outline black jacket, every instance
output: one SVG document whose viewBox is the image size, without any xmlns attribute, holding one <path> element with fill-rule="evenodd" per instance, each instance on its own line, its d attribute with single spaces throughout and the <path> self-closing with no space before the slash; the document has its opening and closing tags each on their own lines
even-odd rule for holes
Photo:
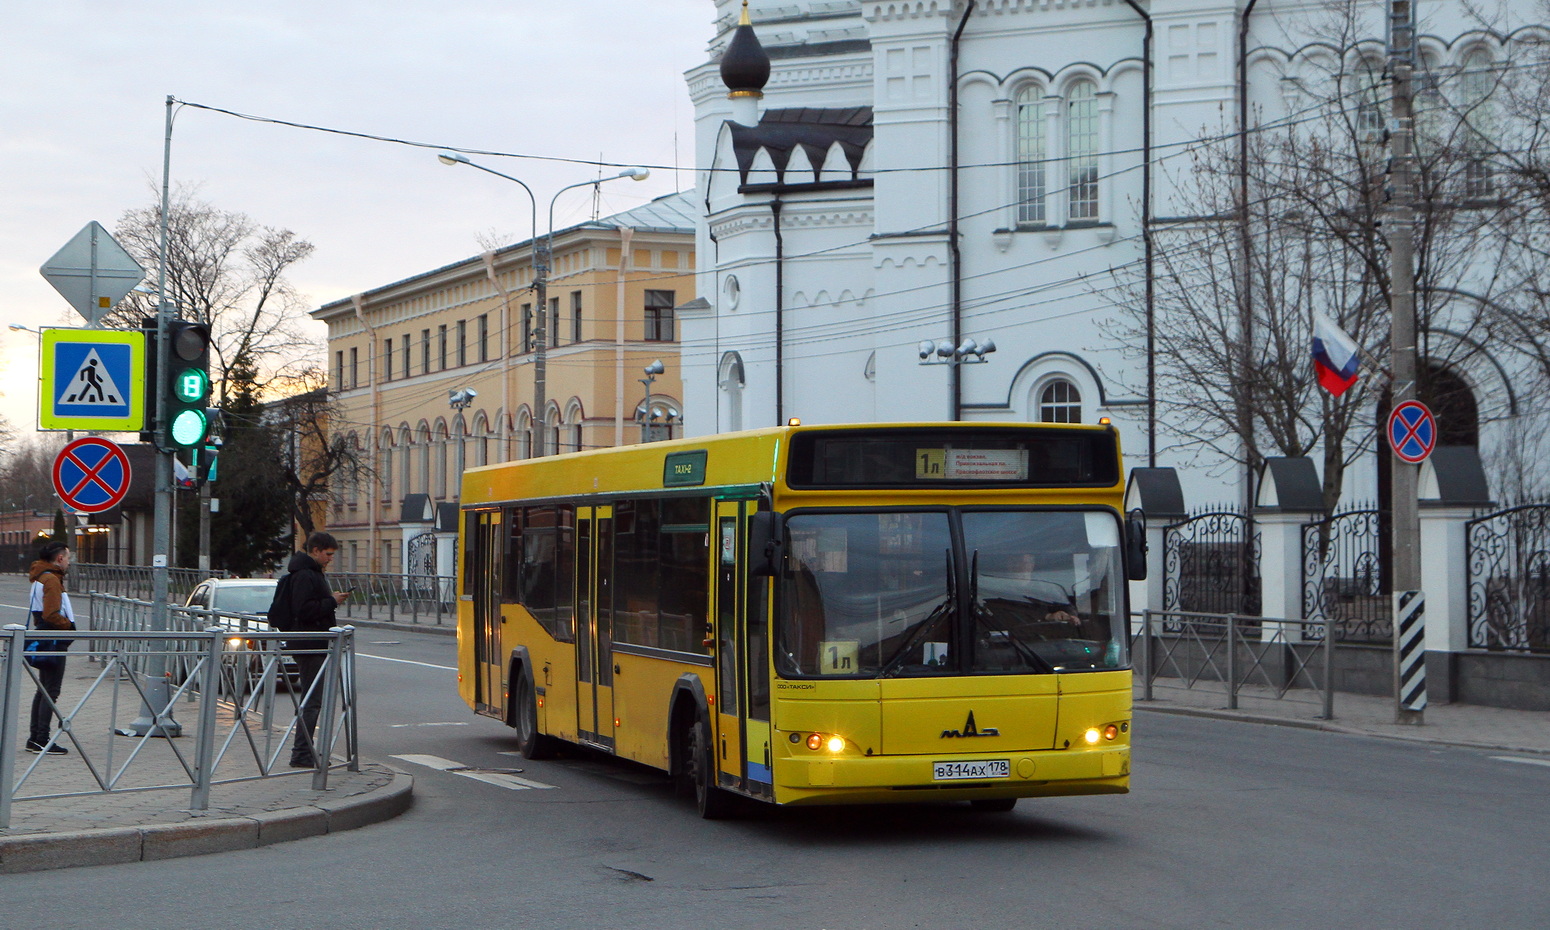
<svg viewBox="0 0 1550 930">
<path fill-rule="evenodd" d="M 278 629 L 285 631 L 326 631 L 336 625 L 335 614 L 337 603 L 318 562 L 305 552 L 298 552 L 293 555 L 287 567 L 287 574 L 279 581 L 269 615 L 269 622 Z M 315 646 L 293 641 L 292 646 L 300 648 L 318 648 L 321 643 Z"/>
</svg>

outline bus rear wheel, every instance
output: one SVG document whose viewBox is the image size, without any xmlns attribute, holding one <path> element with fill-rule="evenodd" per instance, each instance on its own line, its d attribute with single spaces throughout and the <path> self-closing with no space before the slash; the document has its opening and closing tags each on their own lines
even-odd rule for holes
<svg viewBox="0 0 1550 930">
<path fill-rule="evenodd" d="M 518 680 L 515 713 L 516 726 L 520 751 L 525 759 L 540 760 L 553 757 L 556 747 L 553 738 L 541 734 L 538 729 L 536 691 L 532 681 L 526 674 L 520 674 Z"/>
<path fill-rule="evenodd" d="M 723 819 L 733 812 L 735 801 L 733 796 L 716 785 L 716 764 L 709 726 L 704 716 L 699 716 L 688 730 L 685 759 L 689 777 L 693 788 L 697 810 L 703 819 Z"/>
</svg>

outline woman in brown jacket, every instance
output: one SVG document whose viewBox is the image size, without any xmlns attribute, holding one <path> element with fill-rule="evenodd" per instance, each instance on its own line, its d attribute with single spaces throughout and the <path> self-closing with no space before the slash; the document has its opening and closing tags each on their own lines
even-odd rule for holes
<svg viewBox="0 0 1550 930">
<path fill-rule="evenodd" d="M 75 629 L 73 609 L 68 595 L 64 590 L 64 577 L 71 560 L 71 550 L 63 543 L 51 542 L 44 545 L 29 572 L 32 587 L 30 608 L 34 627 L 41 630 L 71 631 Z M 37 651 L 29 654 L 28 661 L 37 672 L 39 691 L 33 701 L 27 751 L 35 753 L 68 754 L 66 747 L 49 742 L 53 702 L 57 701 L 63 680 L 69 639 L 54 641 L 36 641 Z"/>
</svg>

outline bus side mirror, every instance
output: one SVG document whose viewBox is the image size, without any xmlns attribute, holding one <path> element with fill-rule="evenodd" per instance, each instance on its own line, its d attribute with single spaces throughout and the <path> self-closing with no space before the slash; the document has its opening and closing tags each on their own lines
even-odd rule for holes
<svg viewBox="0 0 1550 930">
<path fill-rule="evenodd" d="M 1137 508 L 1128 514 L 1125 525 L 1126 559 L 1127 579 L 1134 581 L 1146 580 L 1148 574 L 1146 524 L 1143 512 Z"/>
<path fill-rule="evenodd" d="M 771 511 L 759 511 L 751 517 L 748 549 L 750 574 L 756 577 L 772 577 L 778 575 L 784 563 L 785 549 L 784 515 Z"/>
</svg>

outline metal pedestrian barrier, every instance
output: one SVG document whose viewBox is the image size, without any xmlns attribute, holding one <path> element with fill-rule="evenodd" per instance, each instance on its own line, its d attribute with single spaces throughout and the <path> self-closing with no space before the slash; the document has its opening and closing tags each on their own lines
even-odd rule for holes
<svg viewBox="0 0 1550 930">
<path fill-rule="evenodd" d="M 0 829 L 9 828 L 15 802 L 174 788 L 190 789 L 190 809 L 208 810 L 212 785 L 310 772 L 314 790 L 326 789 L 330 770 L 360 770 L 353 626 L 302 634 L 271 631 L 256 618 L 171 607 L 164 630 L 151 630 L 153 604 L 98 595 L 93 598 L 94 630 L 71 632 L 63 650 L 27 652 L 28 644 L 62 639 L 58 632 L 7 625 L 0 632 Z M 314 696 L 322 701 L 311 743 L 315 765 L 310 769 L 291 769 L 288 758 L 302 710 Z M 94 672 L 71 677 L 57 700 L 48 698 L 32 660 L 62 655 Z M 34 700 L 46 704 L 51 720 L 51 740 L 29 761 L 21 753 Z M 292 668 L 295 656 L 320 655 L 322 669 L 304 691 Z M 317 648 L 287 648 L 284 640 L 303 637 Z M 50 754 L 51 746 L 63 746 L 69 754 Z"/>
<path fill-rule="evenodd" d="M 1141 612 L 1139 629 L 1133 631 L 1132 655 L 1136 656 L 1144 700 L 1153 700 L 1159 679 L 1191 691 L 1206 683 L 1224 685 L 1228 709 L 1239 709 L 1240 699 L 1247 694 L 1283 700 L 1295 689 L 1317 693 L 1322 704 L 1319 719 L 1334 719 L 1334 643 L 1324 622 L 1180 611 L 1148 610 Z"/>
</svg>

